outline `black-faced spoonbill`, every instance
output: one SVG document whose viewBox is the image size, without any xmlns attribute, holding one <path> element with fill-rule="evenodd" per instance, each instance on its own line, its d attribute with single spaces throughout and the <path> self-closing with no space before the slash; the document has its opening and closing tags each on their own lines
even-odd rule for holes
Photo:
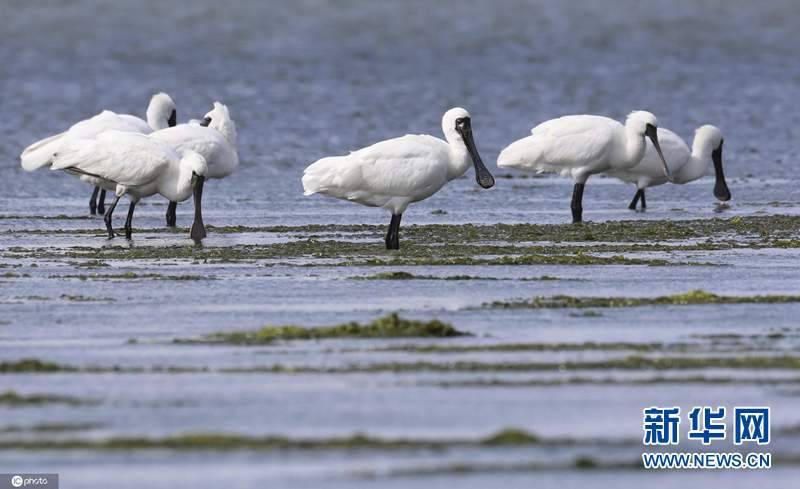
<svg viewBox="0 0 800 489">
<path fill-rule="evenodd" d="M 549 120 L 531 129 L 532 135 L 514 142 L 502 151 L 498 159 L 498 166 L 532 171 L 558 173 L 564 176 L 571 176 L 575 183 L 571 205 L 573 222 L 582 222 L 582 200 L 585 183 L 591 175 L 616 170 L 628 169 L 638 164 L 645 153 L 645 136 L 649 137 L 660 158 L 663 173 L 668 179 L 670 171 L 660 149 L 657 132 L 657 119 L 653 114 L 643 111 L 635 111 L 628 116 L 624 125 L 607 117 L 591 115 L 572 115 Z"/>
<path fill-rule="evenodd" d="M 207 178 L 223 178 L 231 174 L 238 167 L 239 162 L 236 144 L 236 129 L 227 107 L 216 101 L 212 110 L 205 115 L 203 120 L 198 124 L 192 123 L 184 124 L 154 132 L 151 136 L 155 139 L 163 142 L 179 151 L 190 149 L 200 154 L 206 159 L 208 166 Z M 195 209 L 195 219 L 192 229 L 192 236 L 197 243 L 207 236 L 202 221 L 202 216 L 197 213 L 201 207 L 196 204 Z M 178 202 L 172 201 L 167 213 L 167 226 L 175 226 L 175 212 Z M 200 178 L 198 184 L 202 192 L 204 178 Z"/>
<path fill-rule="evenodd" d="M 177 116 L 175 103 L 170 96 L 164 93 L 158 93 L 152 96 L 146 112 L 147 121 L 135 116 L 124 114 L 119 114 L 107 110 L 100 113 L 91 118 L 78 122 L 65 131 L 32 144 L 23 151 L 20 157 L 22 167 L 27 171 L 33 171 L 44 166 L 50 165 L 53 156 L 64 142 L 80 139 L 90 139 L 105 131 L 112 130 L 131 132 L 145 134 L 176 125 Z M 91 216 L 99 211 L 102 215 L 105 211 L 104 204 L 106 190 L 96 186 L 89 203 Z"/>
<path fill-rule="evenodd" d="M 691 150 L 684 140 L 670 130 L 662 128 L 658 128 L 658 139 L 665 156 L 670 164 L 672 183 L 685 184 L 703 177 L 708 169 L 709 163 L 713 165 L 715 173 L 715 185 L 713 191 L 715 197 L 723 202 L 730 200 L 731 195 L 724 177 L 722 161 L 723 134 L 717 127 L 710 125 L 703 125 L 696 130 Z M 631 169 L 611 171 L 607 174 L 623 181 L 636 184 L 637 191 L 629 206 L 630 210 L 635 210 L 640 199 L 642 209 L 646 209 L 645 188 L 661 185 L 668 181 L 664 175 L 657 155 L 652 145 L 648 145 L 646 152 L 640 163 Z"/>
<path fill-rule="evenodd" d="M 454 108 L 447 111 L 442 118 L 442 129 L 447 141 L 428 135 L 409 135 L 380 142 L 344 156 L 322 158 L 306 168 L 302 180 L 305 196 L 319 193 L 373 207 L 381 207 L 389 211 L 392 217 L 385 240 L 387 249 L 399 250 L 399 228 L 402 214 L 410 203 L 428 198 L 439 190 L 448 182 L 463 175 L 472 163 L 475 169 L 477 183 L 484 188 L 490 188 L 495 184 L 494 179 L 481 160 L 473 138 L 470 115 L 464 108 Z"/>
<path fill-rule="evenodd" d="M 142 198 L 157 194 L 176 202 L 188 199 L 194 191 L 195 205 L 199 210 L 202 192 L 202 180 L 209 169 L 202 155 L 190 150 L 176 151 L 168 145 L 147 135 L 117 131 L 106 131 L 95 138 L 69 141 L 62 145 L 54 156 L 51 169 L 65 171 L 97 186 L 115 192 L 115 199 L 106 211 L 104 219 L 110 240 L 115 236 L 112 226 L 112 215 L 122 195 L 128 195 L 131 201 L 125 227 L 126 238 L 131 239 L 133 214 L 136 203 Z"/>
</svg>

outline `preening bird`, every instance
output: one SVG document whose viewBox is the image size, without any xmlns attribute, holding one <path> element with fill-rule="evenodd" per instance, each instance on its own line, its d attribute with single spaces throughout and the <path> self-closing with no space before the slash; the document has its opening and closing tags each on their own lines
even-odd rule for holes
<svg viewBox="0 0 800 489">
<path fill-rule="evenodd" d="M 533 128 L 530 135 L 513 143 L 503 150 L 498 159 L 498 167 L 513 168 L 541 173 L 547 172 L 570 176 L 575 182 L 571 205 L 573 222 L 582 222 L 582 200 L 585 183 L 591 175 L 616 170 L 628 169 L 638 164 L 645 153 L 645 136 L 650 139 L 661 161 L 663 174 L 669 179 L 670 170 L 661 152 L 657 132 L 657 118 L 647 111 L 635 111 L 628 116 L 624 125 L 607 117 L 592 115 L 572 115 L 549 120 Z"/>
<path fill-rule="evenodd" d="M 658 128 L 658 139 L 665 156 L 670 164 L 672 183 L 685 184 L 698 179 L 705 175 L 710 163 L 713 165 L 715 173 L 715 185 L 713 191 L 716 198 L 724 202 L 732 198 L 724 176 L 722 158 L 723 135 L 719 129 L 712 125 L 703 125 L 696 130 L 691 150 L 687 144 L 676 133 L 664 128 Z M 629 206 L 630 210 L 635 210 L 640 199 L 642 209 L 646 209 L 645 188 L 661 185 L 668 181 L 661 169 L 657 154 L 652 146 L 648 144 L 645 154 L 640 163 L 631 169 L 609 171 L 608 174 L 625 182 L 636 184 L 637 191 Z"/>
<path fill-rule="evenodd" d="M 473 138 L 470 113 L 462 108 L 454 108 L 447 111 L 442 118 L 442 128 L 446 141 L 429 135 L 409 135 L 380 142 L 347 155 L 322 158 L 306 168 L 302 180 L 305 196 L 318 193 L 372 207 L 381 207 L 389 211 L 392 217 L 385 240 L 387 249 L 399 249 L 399 228 L 402 215 L 409 204 L 428 198 L 439 190 L 448 182 L 463 175 L 472 163 L 476 173 L 476 181 L 483 188 L 490 188 L 495 184 L 494 179 L 481 160 Z"/>
<path fill-rule="evenodd" d="M 75 140 L 93 138 L 103 132 L 111 130 L 122 131 L 145 134 L 176 125 L 177 117 L 175 104 L 171 97 L 164 93 L 158 93 L 152 96 L 146 112 L 146 121 L 138 117 L 126 114 L 119 114 L 106 110 L 88 119 L 76 123 L 66 131 L 49 137 L 32 144 L 23 151 L 20 157 L 22 167 L 27 171 L 32 171 L 51 164 L 53 156 L 64 143 Z M 90 212 L 93 216 L 98 212 L 104 213 L 105 190 L 95 186 L 90 202 Z"/>
<path fill-rule="evenodd" d="M 224 178 L 231 174 L 239 165 L 236 143 L 237 138 L 235 124 L 230 115 L 228 107 L 219 102 L 215 102 L 212 110 L 205 115 L 203 120 L 198 124 L 192 123 L 184 124 L 154 132 L 151 136 L 155 139 L 162 142 L 179 151 L 189 149 L 202 155 L 208 163 L 208 169 L 207 178 Z M 202 215 L 197 214 L 201 206 L 195 205 L 196 214 L 191 236 L 198 241 L 205 237 L 205 229 L 202 222 Z M 171 200 L 166 217 L 168 226 L 175 226 L 177 202 Z M 201 178 L 198 183 L 201 195 L 205 178 Z"/>
<path fill-rule="evenodd" d="M 208 166 L 202 155 L 190 150 L 177 151 L 166 144 L 147 135 L 120 131 L 107 131 L 91 139 L 78 139 L 65 142 L 54 156 L 51 165 L 51 170 L 62 170 L 92 184 L 115 193 L 115 199 L 106 211 L 104 218 L 110 240 L 115 236 L 112 226 L 112 215 L 122 195 L 128 195 L 131 201 L 125 226 L 126 238 L 130 239 L 132 234 L 132 221 L 135 205 L 142 198 L 157 194 L 176 202 L 186 200 L 194 191 L 196 208 L 201 207 L 202 180 L 208 171 Z"/>
</svg>

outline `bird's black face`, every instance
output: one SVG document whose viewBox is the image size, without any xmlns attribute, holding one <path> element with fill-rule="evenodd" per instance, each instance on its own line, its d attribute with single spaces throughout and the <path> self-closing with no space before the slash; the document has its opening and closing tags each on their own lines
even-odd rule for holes
<svg viewBox="0 0 800 489">
<path fill-rule="evenodd" d="M 664 172 L 667 179 L 671 181 L 671 176 L 669 168 L 666 162 L 659 144 L 657 133 L 657 128 L 655 125 L 647 123 L 645 130 L 645 134 L 651 141 L 658 154 L 660 159 L 662 163 Z"/>
<path fill-rule="evenodd" d="M 469 117 L 460 117 L 455 122 L 455 129 L 461 136 L 466 146 L 474 165 L 477 183 L 483 188 L 490 188 L 495 185 L 495 180 L 482 161 L 475 145 L 471 128 L 471 121 Z"/>
<path fill-rule="evenodd" d="M 168 125 L 169 127 L 173 127 L 177 125 L 177 116 L 176 111 L 177 110 L 173 109 L 170 116 L 168 120 Z"/>
<path fill-rule="evenodd" d="M 211 117 L 206 116 L 200 123 L 200 125 L 204 127 L 208 127 L 210 124 L 212 120 Z"/>
<path fill-rule="evenodd" d="M 721 201 L 725 202 L 731 200 L 731 194 L 727 185 L 724 175 L 722 163 L 722 148 L 724 140 L 722 140 L 719 145 L 712 153 L 712 160 L 715 172 L 715 180 L 714 193 L 715 197 Z"/>
</svg>

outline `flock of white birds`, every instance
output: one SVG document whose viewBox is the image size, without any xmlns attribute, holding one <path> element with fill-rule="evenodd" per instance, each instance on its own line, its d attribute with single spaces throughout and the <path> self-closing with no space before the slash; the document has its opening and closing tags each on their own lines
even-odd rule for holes
<svg viewBox="0 0 800 489">
<path fill-rule="evenodd" d="M 158 194 L 168 199 L 167 226 L 176 226 L 176 205 L 194 195 L 195 214 L 190 236 L 198 244 L 206 235 L 200 208 L 205 178 L 225 178 L 238 167 L 235 125 L 226 106 L 216 101 L 203 120 L 177 124 L 176 105 L 170 96 L 160 92 L 152 97 L 146 113 L 146 121 L 134 116 L 106 111 L 72 126 L 66 131 L 32 144 L 21 153 L 21 166 L 29 172 L 44 167 L 65 172 L 95 186 L 90 202 L 90 213 L 103 213 L 109 238 L 115 237 L 111 217 L 120 198 L 126 194 L 131 201 L 125 227 L 126 238 L 131 239 L 133 211 L 139 199 Z M 511 144 L 501 152 L 496 166 L 571 177 L 575 183 L 571 203 L 573 222 L 581 222 L 584 186 L 590 176 L 603 173 L 638 186 L 629 208 L 646 207 L 645 188 L 670 182 L 684 184 L 704 176 L 711 162 L 716 176 L 714 194 L 721 202 L 731 199 L 722 168 L 723 135 L 717 127 L 705 125 L 697 129 L 691 149 L 677 134 L 659 127 L 655 115 L 637 110 L 629 115 L 624 124 L 606 117 L 591 115 L 572 115 L 549 120 L 533 128 L 530 135 Z M 399 249 L 400 218 L 409 204 L 428 198 L 450 181 L 463 175 L 472 164 L 478 186 L 489 189 L 496 181 L 482 161 L 474 141 L 469 111 L 455 107 L 444 114 L 441 127 L 446 140 L 427 135 L 412 135 L 386 140 L 346 155 L 322 158 L 306 168 L 302 180 L 305 196 L 318 193 L 372 207 L 382 207 L 392 214 L 385 240 L 387 249 Z M 116 195 L 108 209 L 104 203 L 106 190 Z"/>
</svg>

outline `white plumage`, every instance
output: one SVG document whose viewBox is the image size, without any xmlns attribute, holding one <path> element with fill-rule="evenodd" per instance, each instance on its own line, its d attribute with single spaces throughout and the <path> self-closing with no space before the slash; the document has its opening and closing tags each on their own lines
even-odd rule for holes
<svg viewBox="0 0 800 489">
<path fill-rule="evenodd" d="M 472 136 L 470 114 L 463 108 L 453 108 L 445 113 L 442 120 L 442 129 L 447 141 L 428 135 L 409 135 L 380 142 L 366 148 L 355 151 L 348 155 L 322 158 L 306 168 L 302 180 L 305 196 L 319 193 L 373 207 L 381 207 L 391 212 L 393 218 L 387 238 L 387 248 L 396 249 L 400 246 L 398 233 L 400 217 L 409 204 L 422 200 L 434 194 L 448 182 L 464 174 L 472 162 L 476 171 L 476 179 L 482 187 L 489 188 L 494 184 L 494 180 L 481 161 Z"/>
<path fill-rule="evenodd" d="M 722 169 L 722 154 L 723 134 L 716 126 L 705 125 L 697 128 L 691 150 L 680 136 L 665 128 L 658 128 L 658 139 L 664 154 L 670 165 L 672 183 L 685 184 L 703 177 L 706 173 L 710 164 L 714 166 L 716 177 L 715 196 L 724 202 L 731 198 Z M 649 187 L 661 185 L 669 181 L 662 172 L 660 160 L 652 144 L 648 144 L 645 154 L 640 163 L 630 169 L 609 171 L 609 175 L 637 186 L 637 193 L 629 207 L 635 210 L 638 199 L 642 198 L 642 208 L 646 207 L 644 196 L 644 190 Z"/>
<path fill-rule="evenodd" d="M 238 167 L 239 163 L 236 141 L 237 137 L 235 124 L 231 117 L 227 107 L 219 102 L 215 102 L 212 110 L 205 115 L 202 121 L 192 122 L 153 132 L 152 137 L 167 144 L 178 151 L 191 150 L 203 155 L 209 165 L 207 178 L 223 178 L 229 175 Z M 167 226 L 176 226 L 176 201 L 170 201 L 166 216 Z M 195 226 L 199 233 L 195 239 L 201 239 L 205 237 L 204 228 Z M 196 205 L 195 224 L 203 219 L 197 213 L 198 206 Z"/>
<path fill-rule="evenodd" d="M 464 173 L 467 167 L 450 172 L 450 147 L 448 143 L 438 138 L 426 135 L 408 135 L 380 142 L 368 147 L 351 153 L 347 156 L 329 157 L 320 159 L 305 170 L 302 180 L 306 196 L 319 193 L 373 207 L 382 207 L 394 214 L 402 214 L 410 203 L 422 200 L 434 194 L 450 180 Z"/>
<path fill-rule="evenodd" d="M 168 127 L 176 111 L 174 101 L 166 93 L 159 93 L 152 96 L 147 111 L 147 121 L 135 116 L 124 114 L 119 114 L 106 110 L 88 119 L 79 122 L 70 127 L 67 131 L 54 135 L 32 144 L 23 151 L 20 157 L 22 167 L 27 171 L 33 171 L 50 164 L 53 156 L 64 142 L 81 139 L 90 139 L 105 131 L 114 130 L 146 134 L 150 132 Z"/>
<path fill-rule="evenodd" d="M 112 130 L 146 134 L 150 132 L 176 125 L 176 105 L 170 96 L 164 93 L 158 93 L 152 96 L 146 112 L 147 121 L 135 116 L 124 114 L 119 114 L 106 110 L 89 119 L 78 122 L 65 131 L 32 144 L 23 151 L 20 157 L 22 167 L 27 171 L 33 171 L 39 168 L 50 165 L 53 156 L 65 142 L 82 139 L 90 139 L 106 131 Z M 90 214 L 95 215 L 97 211 L 104 213 L 105 188 L 101 192 L 99 187 L 95 187 L 90 200 Z"/>
<path fill-rule="evenodd" d="M 498 159 L 498 166 L 538 172 L 549 172 L 571 177 L 575 182 L 572 205 L 573 222 L 582 221 L 582 204 L 583 186 L 591 175 L 615 169 L 628 169 L 639 163 L 645 152 L 645 136 L 650 137 L 657 148 L 658 142 L 656 132 L 658 122 L 653 114 L 643 111 L 635 111 L 628 116 L 624 125 L 610 118 L 592 115 L 571 115 L 549 120 L 533 128 L 530 135 L 513 143 L 503 150 Z M 662 157 L 662 173 L 668 176 L 669 170 Z"/>
<path fill-rule="evenodd" d="M 205 159 L 198 153 L 188 150 L 178 152 L 166 144 L 147 135 L 120 131 L 107 131 L 91 139 L 79 139 L 64 142 L 52 159 L 51 170 L 62 170 L 94 185 L 116 193 L 116 199 L 106 213 L 105 218 L 110 237 L 115 236 L 111 227 L 111 217 L 116 204 L 123 195 L 129 195 L 131 202 L 126 229 L 126 236 L 130 239 L 130 227 L 134 206 L 141 198 L 159 194 L 173 201 L 184 201 L 193 193 L 193 177 L 206 175 L 208 169 Z"/>
<path fill-rule="evenodd" d="M 202 155 L 208 163 L 208 171 L 207 178 L 223 178 L 231 174 L 238 167 L 239 162 L 236 144 L 236 129 L 227 107 L 219 102 L 215 102 L 214 107 L 199 124 L 191 123 L 183 124 L 157 131 L 151 134 L 153 139 L 160 141 L 179 151 L 186 150 L 192 150 Z"/>
</svg>

